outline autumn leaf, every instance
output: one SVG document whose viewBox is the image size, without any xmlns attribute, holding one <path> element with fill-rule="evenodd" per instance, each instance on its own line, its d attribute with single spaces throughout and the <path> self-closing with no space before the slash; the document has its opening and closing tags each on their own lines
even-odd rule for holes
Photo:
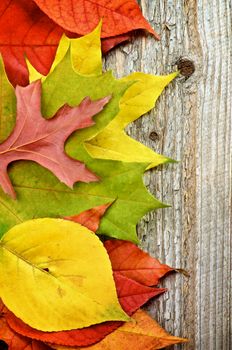
<svg viewBox="0 0 232 350">
<path fill-rule="evenodd" d="M 85 76 L 75 73 L 69 51 L 48 77 L 43 85 L 42 103 L 43 107 L 43 115 L 50 117 L 67 101 L 72 107 L 78 105 L 84 97 L 88 95 L 94 100 L 101 98 L 108 95 L 114 95 L 107 106 L 95 119 L 96 125 L 82 130 L 72 135 L 66 145 L 66 151 L 69 156 L 83 162 L 101 179 L 100 183 L 92 185 L 79 184 L 74 187 L 74 191 L 70 191 L 59 183 L 45 169 L 23 162 L 16 162 L 9 169 L 12 182 L 16 190 L 19 201 L 15 203 L 0 192 L 0 229 L 1 235 L 14 225 L 28 219 L 47 216 L 54 217 L 75 215 L 92 207 L 110 202 L 115 201 L 102 221 L 98 233 L 107 235 L 122 239 L 138 242 L 135 226 L 140 218 L 150 210 L 166 206 L 154 199 L 147 191 L 142 181 L 142 175 L 148 164 L 128 164 L 117 162 L 98 160 L 91 158 L 83 147 L 83 143 L 97 135 L 115 116 L 118 112 L 119 100 L 129 86 L 114 79 L 110 73 L 99 76 Z M 25 173 L 30 173 L 30 178 L 25 178 Z M 64 73 L 67 79 L 59 79 Z"/>
<path fill-rule="evenodd" d="M 117 114 L 119 110 L 119 102 L 124 93 L 133 82 L 124 83 L 117 79 L 115 79 L 111 71 L 105 73 L 100 75 L 84 75 L 74 70 L 74 60 L 77 60 L 76 56 L 71 59 L 71 52 L 73 52 L 73 46 L 69 49 L 68 45 L 68 50 L 62 59 L 58 59 L 58 65 L 56 65 L 54 69 L 46 78 L 42 85 L 42 109 L 43 115 L 47 118 L 51 117 L 66 103 L 73 107 L 77 105 L 87 96 L 94 100 L 100 99 L 110 95 L 113 97 L 105 109 L 99 114 L 95 120 L 95 125 L 90 128 L 83 130 L 76 135 L 76 142 L 83 142 L 96 136 L 99 132 L 103 130 Z M 65 79 L 61 78 L 65 75 Z"/>
<path fill-rule="evenodd" d="M 112 49 L 120 44 L 130 40 L 132 38 L 133 34 L 133 32 L 131 32 L 127 34 L 123 34 L 116 36 L 108 38 L 102 39 L 101 44 L 101 48 L 103 53 L 106 53 Z M 157 38 L 158 40 L 158 37 Z"/>
<path fill-rule="evenodd" d="M 42 95 L 43 115 L 52 116 L 66 102 L 73 107 L 79 104 L 85 96 L 89 96 L 93 101 L 112 94 L 112 99 L 103 111 L 96 116 L 94 126 L 80 130 L 72 135 L 66 144 L 65 150 L 70 157 L 83 162 L 102 180 L 97 183 L 87 184 L 79 183 L 71 190 L 59 182 L 50 172 L 34 163 L 22 161 L 14 162 L 9 168 L 10 179 L 17 193 L 18 201 L 13 201 L 0 190 L 0 236 L 15 225 L 32 218 L 47 217 L 60 217 L 76 215 L 83 211 L 99 205 L 114 202 L 107 212 L 101 223 L 98 233 L 107 235 L 122 239 L 138 242 L 136 231 L 136 224 L 148 211 L 166 206 L 150 195 L 143 183 L 142 176 L 148 164 L 127 163 L 95 159 L 89 156 L 83 145 L 85 140 L 98 134 L 115 116 L 118 112 L 119 100 L 129 86 L 115 80 L 110 72 L 99 76 L 83 76 L 74 72 L 69 52 L 67 53 L 61 62 L 47 78 L 42 89 Z M 2 126 L 2 138 L 8 137 L 9 129 L 5 122 Z M 65 73 L 66 79 L 60 79 Z M 10 98 L 7 105 L 11 105 Z M 62 93 L 57 90 L 61 89 Z"/>
<path fill-rule="evenodd" d="M 119 5 L 113 1 L 108 3 L 109 9 L 100 6 L 102 11 L 98 12 L 99 6 L 93 3 L 88 4 L 91 8 L 91 13 L 85 12 L 92 17 L 77 23 L 76 15 L 82 15 L 86 8 L 86 1 L 81 1 L 75 2 L 75 5 L 71 2 L 67 4 L 63 2 L 65 6 L 65 14 L 72 20 L 62 28 L 53 21 L 59 19 L 54 14 L 58 14 L 50 1 L 43 4 L 48 6 L 45 12 L 51 12 L 53 20 L 40 10 L 33 0 L 2 0 L 0 6 L 0 52 L 2 53 L 9 77 L 14 86 L 18 84 L 24 86 L 28 84 L 28 72 L 25 60 L 25 55 L 34 67 L 43 75 L 47 75 L 51 67 L 60 38 L 67 27 L 72 27 L 74 32 L 69 34 L 78 36 L 89 33 L 99 22 L 102 17 L 104 17 L 103 31 L 103 49 L 105 53 L 114 46 L 127 39 L 132 34 L 126 32 L 139 28 L 144 28 L 153 34 L 158 37 L 143 16 L 139 7 L 135 0 L 130 0 L 129 4 L 120 7 L 118 13 L 113 10 Z M 111 27 L 116 15 L 117 21 L 117 26 Z M 122 35 L 116 35 L 115 29 L 119 32 L 127 33 Z M 76 13 L 72 12 L 72 5 Z M 64 8 L 61 7 L 62 12 Z"/>
<path fill-rule="evenodd" d="M 61 217 L 75 215 L 83 211 L 93 207 L 115 201 L 109 209 L 101 222 L 98 234 L 104 234 L 108 236 L 138 242 L 136 230 L 136 225 L 140 218 L 148 212 L 156 208 L 166 207 L 150 195 L 144 185 L 142 179 L 142 175 L 147 165 L 141 164 L 128 164 L 110 161 L 92 160 L 86 153 L 85 161 L 88 167 L 93 170 L 101 178 L 101 182 L 88 184 L 80 183 L 76 184 L 73 190 L 69 189 L 54 177 L 52 173 L 34 163 L 24 162 L 14 162 L 10 168 L 10 175 L 13 185 L 17 192 L 17 201 L 13 200 L 0 190 L 0 236 L 15 225 L 32 218 L 47 217 Z M 30 173 L 30 177 L 24 175 Z"/>
<path fill-rule="evenodd" d="M 47 350 L 51 349 L 47 345 L 32 339 L 24 337 L 14 332 L 9 326 L 4 316 L 5 315 L 1 313 L 5 305 L 1 304 L 0 319 L 0 340 L 4 341 L 8 346 L 8 350 Z"/>
<path fill-rule="evenodd" d="M 129 87 L 120 101 L 120 110 L 118 114 L 106 127 L 106 128 L 93 138 L 85 143 L 86 148 L 93 158 L 120 160 L 127 162 L 146 162 L 150 163 L 148 168 L 154 167 L 171 161 L 172 160 L 162 155 L 156 153 L 144 145 L 128 136 L 124 130 L 129 124 L 151 110 L 155 105 L 156 101 L 165 87 L 167 85 L 177 76 L 177 72 L 166 76 L 157 76 L 141 73 L 134 73 L 129 76 L 122 79 L 121 81 L 128 82 L 136 82 L 131 86 Z"/>
<path fill-rule="evenodd" d="M 174 269 L 165 264 L 161 264 L 158 260 L 147 253 L 134 244 L 130 242 L 122 240 L 107 240 L 104 242 L 104 246 L 108 252 L 114 273 L 118 276 L 118 275 L 126 277 L 146 286 L 154 286 L 158 284 L 160 279 L 164 277 L 167 274 L 174 271 Z M 74 216 L 65 218 L 78 223 L 79 223 L 90 229 L 94 232 L 96 232 L 102 217 L 111 204 L 104 205 L 94 208 Z"/>
<path fill-rule="evenodd" d="M 18 317 L 33 328 L 45 331 L 60 331 L 81 328 L 111 320 L 128 320 L 128 316 L 124 313 L 118 301 L 109 258 L 105 249 L 97 236 L 81 225 L 70 221 L 58 219 L 36 219 L 16 226 L 6 233 L 0 241 L 0 296 L 7 307 Z"/>
<path fill-rule="evenodd" d="M 117 349 L 120 345 L 120 350 L 126 350 L 130 349 L 139 350 L 150 350 L 161 349 L 173 345 L 187 342 L 187 340 L 182 338 L 175 337 L 168 334 L 165 330 L 160 327 L 158 323 L 151 318 L 147 313 L 139 309 L 133 316 L 132 321 L 124 324 L 122 326 L 106 337 L 100 342 L 89 347 L 81 347 L 69 348 L 71 350 L 108 350 Z M 55 349 L 60 350 L 64 350 L 68 349 L 68 348 L 61 346 L 50 345 Z"/>
<path fill-rule="evenodd" d="M 32 0 L 1 0 L 0 9 L 0 51 L 4 59 L 8 76 L 13 84 L 27 85 L 28 81 L 28 72 L 25 60 L 25 54 L 36 69 L 44 75 L 48 74 L 53 61 L 60 38 L 63 32 L 63 30 L 45 15 Z"/>
<path fill-rule="evenodd" d="M 68 31 L 82 35 L 88 34 L 90 32 L 94 29 L 103 17 L 102 38 L 114 37 L 118 35 L 124 34 L 137 29 L 144 29 L 152 34 L 158 39 L 158 36 L 143 16 L 140 8 L 135 0 L 128 0 L 125 4 L 124 0 L 76 0 L 77 1 L 69 0 L 34 0 L 41 9 L 55 22 Z"/>
<path fill-rule="evenodd" d="M 16 98 L 14 90 L 7 77 L 5 71 L 4 66 L 1 55 L 0 57 L 0 102 L 1 100 L 0 107 L 0 143 L 4 141 L 9 135 L 11 132 L 13 128 L 15 123 L 16 109 Z"/>
<path fill-rule="evenodd" d="M 173 268 L 169 267 L 168 265 L 162 264 L 156 259 L 152 257 L 147 253 L 143 251 L 133 243 L 120 240 L 108 240 L 103 243 L 109 255 L 111 262 L 113 270 L 123 276 L 125 276 L 147 286 L 152 286 L 157 285 L 162 277 L 168 273 L 173 271 Z"/>
<path fill-rule="evenodd" d="M 102 21 L 100 21 L 98 25 L 92 32 L 88 34 L 83 37 L 76 39 L 71 39 L 64 35 L 62 37 L 59 43 L 57 51 L 51 68 L 49 74 L 50 75 L 54 70 L 62 61 L 69 50 L 70 50 L 70 58 L 73 70 L 77 73 L 83 75 L 97 75 L 102 74 L 102 60 L 101 43 L 100 34 L 101 36 Z M 41 79 L 43 82 L 47 77 L 38 72 L 28 60 L 27 64 L 29 72 L 29 78 L 30 82 L 31 82 Z"/>
<path fill-rule="evenodd" d="M 124 130 L 129 124 L 151 110 L 164 89 L 179 73 L 176 72 L 166 76 L 157 76 L 141 73 L 134 73 L 120 80 L 129 86 L 121 98 L 119 104 L 119 112 L 105 127 L 95 135 L 89 135 L 84 144 L 87 150 L 92 157 L 100 159 L 109 159 L 130 162 L 142 162 L 150 163 L 148 168 L 172 161 L 171 159 L 156 153 L 144 145 L 129 137 Z M 93 74 L 98 75 L 101 70 L 102 63 L 101 60 L 100 34 L 100 24 L 96 29 L 86 37 L 79 39 L 69 39 L 64 36 L 60 42 L 57 54 L 53 63 L 52 72 L 57 66 L 60 73 L 59 65 L 70 48 L 70 60 L 74 71 L 78 74 L 83 74 L 93 76 Z M 29 65 L 31 80 L 32 81 L 40 77 Z M 47 79 L 52 81 L 54 78 L 48 76 L 45 80 Z M 65 96 L 68 100 L 70 96 Z M 89 51 L 86 46 L 91 48 Z M 51 92 L 47 91 L 48 95 Z"/>
<path fill-rule="evenodd" d="M 18 318 L 11 312 L 7 311 L 5 315 L 7 321 L 12 329 L 16 332 L 27 337 L 45 342 L 70 346 L 87 346 L 99 341 L 107 335 L 122 325 L 122 322 L 107 322 L 86 328 L 68 331 L 47 333 L 39 331 L 32 328 L 27 325 Z M 119 301 L 124 311 L 130 316 L 150 299 L 163 293 L 166 289 L 156 288 L 152 288 L 144 286 L 132 280 L 118 274 L 114 272 L 114 277 L 118 295 Z"/>
<path fill-rule="evenodd" d="M 107 203 L 107 204 L 92 208 L 77 215 L 66 217 L 63 218 L 80 224 L 92 231 L 95 232 L 97 231 L 100 225 L 100 220 L 105 213 L 107 209 L 111 206 L 112 203 Z"/>
<path fill-rule="evenodd" d="M 121 325 L 121 322 L 108 322 L 104 324 L 92 326 L 81 330 L 75 330 L 60 332 L 45 333 L 34 329 L 25 324 L 6 308 L 5 316 L 11 328 L 18 333 L 28 337 L 46 342 L 71 346 L 80 346 L 84 345 L 87 346 L 101 340 L 108 334 Z M 114 279 L 120 304 L 129 316 L 134 312 L 151 298 L 157 296 L 165 291 L 165 289 L 151 288 L 145 286 L 133 280 L 122 275 L 115 270 L 114 273 Z M 109 206 L 108 205 L 93 208 L 84 212 L 79 215 L 69 219 L 81 224 L 86 227 L 95 231 L 99 225 L 100 219 Z M 143 260 L 144 258 L 143 254 L 137 255 L 137 260 Z M 127 242 L 125 243 L 127 253 L 128 253 Z M 109 247 L 108 243 L 105 247 Z M 132 246 L 132 252 L 134 249 L 132 244 Z"/>
<path fill-rule="evenodd" d="M 80 181 L 86 182 L 97 181 L 97 177 L 85 168 L 84 164 L 70 158 L 64 152 L 64 144 L 67 139 L 75 130 L 85 128 L 94 124 L 92 117 L 103 109 L 104 105 L 109 101 L 109 98 L 102 99 L 94 102 L 87 98 L 76 108 L 71 108 L 67 105 L 60 109 L 54 118 L 48 121 L 43 118 L 40 111 L 41 105 L 41 84 L 39 80 L 25 88 L 21 87 L 16 87 L 17 105 L 17 115 L 16 124 L 14 130 L 8 139 L 0 145 L 0 159 L 1 163 L 0 180 L 0 184 L 5 192 L 15 198 L 16 196 L 7 173 L 7 168 L 10 163 L 17 160 L 32 160 L 52 171 L 61 181 L 71 188 L 75 182 Z"/>
</svg>

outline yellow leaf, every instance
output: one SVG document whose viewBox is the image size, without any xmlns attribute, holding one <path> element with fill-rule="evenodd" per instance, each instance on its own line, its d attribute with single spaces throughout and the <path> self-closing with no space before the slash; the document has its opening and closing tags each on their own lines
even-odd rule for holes
<svg viewBox="0 0 232 350">
<path fill-rule="evenodd" d="M 156 101 L 164 89 L 179 73 L 176 72 L 166 76 L 157 76 L 141 73 L 134 73 L 120 80 L 124 82 L 136 82 L 128 88 L 120 102 L 120 110 L 118 114 L 105 129 L 92 139 L 86 142 L 85 146 L 90 155 L 95 158 L 119 160 L 127 162 L 147 162 L 151 163 L 149 168 L 168 162 L 171 159 L 156 153 L 147 147 L 127 136 L 123 129 L 130 123 L 134 121 L 144 114 L 151 110 L 155 105 Z"/>
<path fill-rule="evenodd" d="M 5 305 L 17 316 L 32 327 L 44 331 L 56 331 L 76 329 L 81 328 L 111 320 L 128 320 L 128 316 L 124 312 L 119 304 L 112 274 L 111 264 L 107 253 L 99 238 L 86 228 L 74 222 L 58 219 L 52 219 L 44 218 L 25 222 L 14 227 L 5 234 L 0 242 L 0 297 Z"/>
<path fill-rule="evenodd" d="M 107 127 L 94 137 L 88 140 L 84 144 L 86 149 L 93 158 L 116 160 L 127 162 L 133 162 L 150 163 L 147 169 L 169 162 L 174 162 L 169 158 L 158 154 L 144 145 L 131 138 L 125 133 L 124 128 L 129 124 L 151 110 L 155 105 L 156 101 L 164 89 L 178 74 L 178 72 L 165 76 L 158 76 L 142 73 L 134 73 L 120 80 L 123 82 L 132 84 L 125 93 L 120 102 L 120 110 L 118 114 Z M 101 43 L 100 39 L 101 23 L 99 23 L 98 27 L 91 33 L 78 39 L 69 39 L 65 36 L 61 39 L 51 71 L 53 71 L 63 58 L 70 47 L 71 53 L 72 64 L 76 72 L 86 75 L 101 74 L 102 69 L 101 54 Z M 29 63 L 30 79 L 34 80 L 39 77 L 34 68 Z"/>
<path fill-rule="evenodd" d="M 70 48 L 71 52 L 71 56 L 72 62 L 73 67 L 76 72 L 83 75 L 97 75 L 102 73 L 102 62 L 101 41 L 100 36 L 102 24 L 101 20 L 97 27 L 90 33 L 80 38 L 76 39 L 70 39 L 64 35 L 62 37 L 60 41 L 54 61 L 49 74 L 54 70 L 56 66 L 60 63 Z M 29 72 L 29 76 L 30 82 L 40 79 L 44 80 L 47 78 L 38 73 L 37 71 L 30 63 L 27 59 L 27 64 Z"/>
<path fill-rule="evenodd" d="M 133 315 L 132 322 L 126 323 L 115 331 L 104 338 L 103 340 L 96 344 L 88 347 L 84 347 L 69 348 L 61 346 L 49 345 L 58 350 L 72 349 L 73 350 L 113 350 L 111 349 L 120 350 L 150 350 L 161 349 L 175 344 L 187 342 L 187 340 L 182 338 L 172 336 L 169 334 L 155 321 L 145 312 L 141 310 L 139 310 Z"/>
</svg>

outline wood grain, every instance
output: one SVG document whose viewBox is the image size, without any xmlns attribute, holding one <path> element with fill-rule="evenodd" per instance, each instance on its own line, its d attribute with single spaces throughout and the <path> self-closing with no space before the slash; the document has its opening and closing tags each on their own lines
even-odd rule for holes
<svg viewBox="0 0 232 350">
<path fill-rule="evenodd" d="M 155 109 L 128 128 L 128 133 L 156 151 L 179 160 L 178 164 L 161 167 L 146 174 L 145 182 L 152 193 L 173 207 L 148 214 L 138 227 L 142 246 L 153 255 L 172 266 L 184 268 L 190 272 L 190 279 L 179 275 L 171 276 L 163 283 L 170 291 L 148 306 L 150 313 L 172 334 L 189 338 L 189 344 L 175 347 L 175 349 L 220 350 L 232 350 L 231 325 L 231 179 L 231 153 L 232 123 L 231 75 L 232 65 L 231 0 L 141 0 L 140 4 L 146 17 L 161 36 L 161 41 L 157 42 L 151 37 L 137 39 L 113 51 L 106 59 L 105 67 L 113 69 L 119 77 L 134 71 L 141 71 L 154 74 L 165 74 L 176 70 L 176 62 L 181 57 L 186 56 L 193 61 L 196 67 L 195 73 L 188 79 L 180 77 L 166 89 Z M 152 141 L 149 136 L 154 130 L 157 135 L 156 140 Z"/>
</svg>

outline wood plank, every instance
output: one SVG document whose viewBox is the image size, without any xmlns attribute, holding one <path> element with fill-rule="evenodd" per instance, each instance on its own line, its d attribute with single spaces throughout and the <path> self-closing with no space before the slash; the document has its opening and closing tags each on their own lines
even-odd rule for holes
<svg viewBox="0 0 232 350">
<path fill-rule="evenodd" d="M 190 79 L 179 78 L 167 88 L 157 104 L 155 110 L 132 125 L 128 129 L 129 134 L 155 150 L 168 156 L 180 160 L 180 164 L 161 167 L 146 174 L 145 182 L 153 194 L 173 207 L 147 215 L 138 227 L 143 248 L 164 262 L 176 267 L 181 267 L 189 271 L 192 276 L 188 279 L 180 275 L 170 276 L 164 283 L 170 291 L 149 306 L 150 313 L 172 334 L 190 338 L 190 344 L 174 347 L 175 349 L 220 350 L 228 350 L 232 348 L 231 337 L 231 242 L 230 234 L 231 220 L 231 115 L 231 37 L 231 2 L 227 0 L 141 0 L 141 4 L 144 14 L 163 39 L 157 43 L 152 37 L 140 38 L 115 50 L 107 57 L 105 66 L 114 70 L 119 77 L 134 71 L 141 71 L 154 74 L 166 74 L 176 69 L 176 61 L 182 56 L 187 56 L 195 63 L 196 71 Z M 154 130 L 157 134 L 157 138 L 154 142 L 148 137 Z"/>
</svg>

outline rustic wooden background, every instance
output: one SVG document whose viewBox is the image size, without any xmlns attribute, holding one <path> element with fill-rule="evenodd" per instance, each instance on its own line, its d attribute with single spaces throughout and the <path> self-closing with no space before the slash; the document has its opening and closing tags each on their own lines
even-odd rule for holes
<svg viewBox="0 0 232 350">
<path fill-rule="evenodd" d="M 186 56 L 194 62 L 197 71 L 188 79 L 179 78 L 166 89 L 153 112 L 137 121 L 129 130 L 130 135 L 157 151 L 173 158 L 180 160 L 179 164 L 166 166 L 152 171 L 146 175 L 145 181 L 152 193 L 173 207 L 148 215 L 138 227 L 143 247 L 156 257 L 172 266 L 184 268 L 190 272 L 190 279 L 179 275 L 173 275 L 163 283 L 170 291 L 149 306 L 150 313 L 172 334 L 190 338 L 190 344 L 174 347 L 175 349 L 220 350 L 232 350 L 231 325 L 231 241 L 230 235 L 231 217 L 231 122 L 232 32 L 232 0 L 140 0 L 144 15 L 161 36 L 161 41 L 157 42 L 151 37 L 137 39 L 113 51 L 106 59 L 106 67 L 111 68 L 120 76 L 136 71 L 158 74 L 166 74 L 176 70 L 176 61 L 182 56 Z M 153 130 L 158 136 L 153 141 L 148 137 Z"/>
</svg>

